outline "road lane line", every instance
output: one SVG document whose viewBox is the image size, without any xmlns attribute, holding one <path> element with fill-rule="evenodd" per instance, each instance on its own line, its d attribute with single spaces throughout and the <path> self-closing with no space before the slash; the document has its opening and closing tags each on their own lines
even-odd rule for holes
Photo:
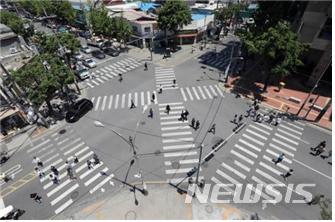
<svg viewBox="0 0 335 222">
<path fill-rule="evenodd" d="M 104 96 L 102 103 L 101 110 L 104 111 L 106 103 L 107 97 L 108 96 Z"/>
<path fill-rule="evenodd" d="M 163 150 L 172 150 L 181 149 L 194 148 L 195 146 L 195 144 L 186 144 L 182 145 L 177 145 L 167 146 L 163 146 Z"/>
<path fill-rule="evenodd" d="M 100 188 L 110 180 L 112 179 L 112 176 L 107 176 L 107 178 L 106 178 L 101 182 L 89 191 L 91 194 L 92 194 Z"/>
<path fill-rule="evenodd" d="M 210 99 L 212 99 L 213 98 L 209 91 L 208 90 L 206 86 L 203 86 L 203 87 L 207 94 Z"/>
<path fill-rule="evenodd" d="M 164 139 L 163 138 L 162 143 L 169 143 L 184 142 L 193 142 L 194 140 L 194 138 L 192 137 L 188 137 L 190 138 L 186 138 L 170 139 Z"/>
<path fill-rule="evenodd" d="M 215 85 L 215 87 L 222 98 L 223 97 L 224 97 L 223 93 L 219 87 L 217 86 L 219 85 Z"/>
<path fill-rule="evenodd" d="M 269 146 L 285 154 L 286 155 L 288 155 L 292 157 L 293 159 L 294 155 L 294 154 L 290 152 L 289 152 L 286 150 L 279 147 L 274 144 L 270 143 Z"/>
<path fill-rule="evenodd" d="M 195 88 L 196 87 L 192 87 L 193 93 L 194 91 L 195 97 L 198 99 L 196 100 L 200 100 L 200 98 Z"/>
<path fill-rule="evenodd" d="M 165 174 L 173 174 L 186 173 L 190 171 L 191 170 L 193 169 L 191 168 L 184 168 L 180 169 L 173 169 L 165 170 Z"/>
<path fill-rule="evenodd" d="M 138 106 L 138 96 L 136 91 L 134 94 L 135 95 L 135 99 L 134 100 L 135 106 Z"/>
<path fill-rule="evenodd" d="M 182 156 L 180 157 L 188 156 L 197 155 L 197 152 L 195 151 L 191 151 L 193 152 L 181 152 L 165 153 L 162 155 L 165 157 L 177 157 Z"/>
<path fill-rule="evenodd" d="M 332 177 L 325 174 L 317 170 L 316 170 L 300 161 L 299 161 L 295 159 L 292 160 L 307 168 L 325 177 L 329 179 L 330 180 L 332 180 Z"/>
<path fill-rule="evenodd" d="M 141 94 L 141 106 L 144 106 L 145 102 L 144 104 L 144 92 L 139 93 Z"/>
<path fill-rule="evenodd" d="M 118 108 L 119 94 L 117 94 L 115 100 L 114 109 L 117 109 Z"/>
<path fill-rule="evenodd" d="M 188 94 L 191 101 L 193 101 L 193 97 L 191 92 L 189 88 L 190 87 L 186 87 L 186 90 Z"/>
<path fill-rule="evenodd" d="M 55 213 L 56 215 L 60 213 L 73 203 L 73 201 L 74 200 L 70 199 L 69 200 L 65 202 L 65 203 L 55 210 Z"/>
<path fill-rule="evenodd" d="M 130 92 L 128 95 L 128 108 L 130 108 L 131 107 L 132 95 Z"/>
<path fill-rule="evenodd" d="M 254 164 L 254 161 L 253 161 L 239 153 L 234 150 L 232 150 L 229 152 L 240 158 L 244 160 L 252 165 Z"/>
<path fill-rule="evenodd" d="M 101 98 L 100 95 L 97 99 L 96 106 L 95 105 L 95 110 L 96 112 L 99 108 L 99 106 Z"/>
<path fill-rule="evenodd" d="M 190 129 L 190 126 L 178 126 L 174 127 L 165 127 L 161 128 L 162 131 L 175 130 L 183 130 Z"/>
<path fill-rule="evenodd" d="M 101 166 L 103 165 L 103 162 L 98 163 L 100 164 L 94 165 L 94 167 L 92 169 L 88 170 L 87 170 L 82 174 L 78 177 L 81 179 L 81 180 L 88 176 L 88 175 L 92 173 Z"/>
<path fill-rule="evenodd" d="M 48 139 L 36 145 L 32 148 L 26 151 L 29 153 L 35 150 L 49 142 L 50 142 L 50 139 Z"/>
<path fill-rule="evenodd" d="M 276 136 L 285 140 L 297 146 L 299 145 L 299 143 L 288 138 L 280 134 L 276 133 L 275 132 L 275 136 Z"/>
<path fill-rule="evenodd" d="M 125 98 L 126 94 L 122 94 L 121 104 L 121 108 L 125 108 Z"/>
<path fill-rule="evenodd" d="M 279 128 L 277 131 L 278 131 L 289 136 L 290 137 L 295 138 L 293 139 L 300 140 L 301 138 L 301 137 L 294 135 L 290 132 L 288 132 Z"/>
<path fill-rule="evenodd" d="M 294 151 L 298 150 L 296 148 L 289 145 L 285 143 L 280 141 L 280 140 L 273 138 L 272 137 L 272 141 L 277 142 L 275 143 L 281 144 L 281 145 Z"/>
<path fill-rule="evenodd" d="M 277 166 L 281 168 L 286 172 L 290 170 L 290 168 L 286 166 L 281 163 L 278 163 Z M 265 155 L 263 155 L 263 159 L 264 159 L 272 163 L 273 165 L 273 159 Z"/>
<path fill-rule="evenodd" d="M 281 124 L 279 124 L 279 127 L 284 128 L 288 130 L 297 134 L 302 135 L 303 133 L 299 131 L 298 131 L 286 126 L 287 125 Z"/>
<path fill-rule="evenodd" d="M 100 177 L 101 177 L 101 172 L 102 172 L 106 173 L 108 170 L 108 169 L 106 166 L 105 168 L 94 176 L 84 183 L 85 186 L 88 186 L 93 182 Z"/>
<path fill-rule="evenodd" d="M 256 127 L 255 125 L 250 125 L 250 127 L 255 129 L 267 135 L 270 135 L 270 133 L 264 130 L 259 128 L 260 127 Z"/>
<path fill-rule="evenodd" d="M 242 136 L 250 140 L 250 141 L 254 141 L 253 142 L 258 144 L 259 145 L 264 146 L 264 143 L 257 140 L 245 134 L 242 134 Z"/>
<path fill-rule="evenodd" d="M 253 122 L 256 124 L 259 126 L 260 126 L 267 129 L 271 131 L 273 130 L 273 128 L 264 124 L 257 122 Z"/>
<path fill-rule="evenodd" d="M 269 149 L 266 149 L 266 152 L 273 155 L 274 156 L 276 157 L 273 159 L 277 159 L 277 158 L 280 154 L 273 151 Z M 290 164 L 292 164 L 292 161 L 285 157 L 284 158 L 282 162 L 286 162 Z"/>
<path fill-rule="evenodd" d="M 217 97 L 218 96 L 214 89 L 212 85 L 209 85 L 210 90 L 212 91 L 213 95 Z"/>
<path fill-rule="evenodd" d="M 72 181 L 69 179 L 67 179 L 67 180 L 62 183 L 63 184 L 58 184 L 55 189 L 52 190 L 46 194 L 48 197 L 49 197 L 59 191 L 64 187 Z"/>
<path fill-rule="evenodd" d="M 304 128 L 297 126 L 296 125 L 289 122 L 285 122 L 285 124 L 287 124 L 293 127 L 302 131 L 304 130 Z"/>
<path fill-rule="evenodd" d="M 236 160 L 234 160 L 234 164 L 245 170 L 245 171 L 250 172 L 250 168 L 240 162 Z"/>
<path fill-rule="evenodd" d="M 160 103 L 159 106 L 163 106 L 170 105 L 170 106 L 177 105 L 183 105 L 183 103 L 181 102 L 174 102 L 170 103 Z"/>
<path fill-rule="evenodd" d="M 74 151 L 85 144 L 86 143 L 82 142 L 81 143 L 77 145 L 69 150 L 65 152 L 64 151 L 64 156 L 66 156 Z"/>
<path fill-rule="evenodd" d="M 190 131 L 185 131 L 183 132 L 178 132 L 168 133 L 164 133 L 163 132 L 162 137 L 166 137 L 179 136 L 190 135 L 193 133 Z"/>
<path fill-rule="evenodd" d="M 256 158 L 258 157 L 258 155 L 248 150 L 237 144 L 233 145 L 240 150 L 243 151 L 253 157 Z"/>
<path fill-rule="evenodd" d="M 235 174 L 244 180 L 246 179 L 246 175 L 245 175 L 232 167 L 224 163 L 221 163 L 221 167 L 222 166 L 228 170 Z"/>
<path fill-rule="evenodd" d="M 161 122 L 161 125 L 166 125 L 181 124 L 187 124 L 187 122 L 175 121 L 170 121 L 166 122 Z M 176 112 L 174 113 L 178 113 L 180 112 Z M 171 111 L 170 113 L 172 113 Z"/>
<path fill-rule="evenodd" d="M 237 184 L 242 184 L 227 174 L 218 169 L 216 171 L 217 175 L 218 174 L 222 177 L 229 181 L 231 183 L 236 185 Z"/>
<path fill-rule="evenodd" d="M 259 133 L 253 131 L 249 129 L 246 129 L 246 131 L 264 140 L 267 140 L 267 137 L 264 136 L 259 134 Z"/>
<path fill-rule="evenodd" d="M 160 117 L 161 120 L 167 120 L 172 119 L 176 119 L 180 118 L 179 114 L 178 116 L 172 116 Z"/>
<path fill-rule="evenodd" d="M 279 171 L 268 165 L 261 161 L 260 164 L 260 165 L 276 174 L 276 175 L 280 176 L 282 173 Z"/>
</svg>

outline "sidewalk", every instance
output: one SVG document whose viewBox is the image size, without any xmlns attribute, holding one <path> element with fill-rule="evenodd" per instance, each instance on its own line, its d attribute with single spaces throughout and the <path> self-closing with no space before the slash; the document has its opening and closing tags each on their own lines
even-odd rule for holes
<svg viewBox="0 0 335 222">
<path fill-rule="evenodd" d="M 135 220 L 145 220 L 156 219 L 166 220 L 170 219 L 179 220 L 205 220 L 231 220 L 235 219 L 239 220 L 246 219 L 250 219 L 251 213 L 240 210 L 228 204 L 214 204 L 210 203 L 206 204 L 200 204 L 196 199 L 189 204 L 185 204 L 185 195 L 178 194 L 175 189 L 166 184 L 152 184 L 147 187 L 149 193 L 148 196 L 144 196 L 137 192 L 136 194 L 139 204 L 137 207 L 134 203 L 133 193 L 129 192 L 127 188 L 122 188 L 121 192 L 118 189 L 112 193 L 105 193 L 102 199 L 94 201 L 87 201 L 90 203 L 83 206 L 76 207 L 71 207 L 62 214 L 52 219 L 97 220 L 121 220 L 126 219 Z M 258 215 L 263 219 L 262 215 Z"/>
<path fill-rule="evenodd" d="M 252 99 L 256 97 L 262 98 L 263 104 L 271 107 L 280 111 L 287 112 L 292 114 L 296 114 L 307 97 L 309 92 L 304 92 L 292 89 L 283 88 L 278 92 L 278 87 L 274 86 L 269 86 L 266 93 L 262 93 L 261 90 L 264 86 L 262 83 L 256 82 L 252 87 L 247 87 L 239 82 L 240 77 L 229 77 L 228 83 L 226 84 L 228 92 L 233 92 L 241 94 L 247 97 Z M 332 111 L 330 107 L 319 122 L 314 121 L 318 115 L 320 111 L 312 109 L 306 117 L 306 115 L 312 104 L 308 101 L 298 116 L 309 122 L 330 130 L 332 129 L 331 115 Z M 324 96 L 320 96 L 315 104 L 317 109 L 321 110 L 328 102 L 330 98 Z M 314 94 L 309 97 L 314 99 L 318 96 Z"/>
</svg>

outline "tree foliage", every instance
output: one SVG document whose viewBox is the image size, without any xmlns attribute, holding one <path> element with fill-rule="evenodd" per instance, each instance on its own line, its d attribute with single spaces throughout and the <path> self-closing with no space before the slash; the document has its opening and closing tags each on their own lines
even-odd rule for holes
<svg viewBox="0 0 335 222">
<path fill-rule="evenodd" d="M 93 32 L 97 35 L 102 35 L 106 37 L 114 38 L 125 41 L 129 38 L 132 33 L 132 28 L 126 20 L 122 18 L 118 17 L 113 18 L 108 15 L 108 11 L 103 7 L 98 7 L 100 8 L 93 8 L 90 12 L 88 18 Z"/>
<path fill-rule="evenodd" d="M 25 38 L 27 38 L 33 35 L 34 31 L 33 25 L 19 17 L 15 14 L 14 13 L 3 10 L 2 10 L 0 14 L 0 21 L 1 23 L 6 25 L 11 28 L 13 32 L 24 37 Z"/>
<path fill-rule="evenodd" d="M 62 91 L 65 86 L 74 82 L 74 75 L 71 69 L 70 69 L 57 57 L 51 54 L 42 54 L 37 56 L 29 63 L 24 67 L 17 71 L 13 71 L 12 74 L 14 81 L 24 88 L 27 93 L 27 95 L 30 100 L 34 105 L 39 106 L 45 102 L 48 104 L 49 108 L 51 108 L 50 104 L 50 100 L 54 97 L 56 91 L 58 90 Z M 46 60 L 50 68 L 47 70 L 43 63 Z"/>
<path fill-rule="evenodd" d="M 80 42 L 76 36 L 71 33 L 58 33 L 55 35 L 46 35 L 45 33 L 39 32 L 33 36 L 32 41 L 38 45 L 40 49 L 41 52 L 44 53 L 55 54 L 59 49 L 60 45 L 71 51 L 71 54 L 79 50 L 80 46 Z"/>
<path fill-rule="evenodd" d="M 245 46 L 249 53 L 257 55 L 264 59 L 266 66 L 264 67 L 268 72 L 268 76 L 265 82 L 264 91 L 265 91 L 269 82 L 271 75 L 276 75 L 281 79 L 285 77 L 295 70 L 296 67 L 303 65 L 303 64 L 300 58 L 302 54 L 307 48 L 306 44 L 300 42 L 296 33 L 292 32 L 292 31 L 288 22 L 279 22 L 274 26 L 269 28 L 265 31 L 258 34 L 254 34 L 250 32 L 246 32 L 240 36 Z"/>
<path fill-rule="evenodd" d="M 158 27 L 162 30 L 175 32 L 180 28 L 191 23 L 192 19 L 191 14 L 191 12 L 186 2 L 181 0 L 168 0 L 159 11 L 158 16 Z"/>
<path fill-rule="evenodd" d="M 69 1 L 65 0 L 33 0 L 35 1 L 27 0 L 20 0 L 15 2 L 16 5 L 23 8 L 27 11 L 36 16 L 45 16 L 45 12 L 48 15 L 56 15 L 58 19 L 62 20 L 70 24 L 74 22 L 76 15 L 75 11 Z"/>
<path fill-rule="evenodd" d="M 322 220 L 332 220 L 332 204 L 331 200 L 327 198 L 328 199 L 321 200 L 319 204 L 321 208 L 321 210 L 320 215 Z"/>
</svg>

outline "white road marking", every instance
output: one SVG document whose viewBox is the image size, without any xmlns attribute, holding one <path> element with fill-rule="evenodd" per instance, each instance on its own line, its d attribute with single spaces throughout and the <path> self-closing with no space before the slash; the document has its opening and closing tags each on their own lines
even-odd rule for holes
<svg viewBox="0 0 335 222">
<path fill-rule="evenodd" d="M 183 97 L 184 101 L 187 101 L 187 99 L 184 91 L 183 88 L 180 88 L 181 93 Z"/>
<path fill-rule="evenodd" d="M 197 100 L 200 100 L 200 98 L 195 88 L 196 87 L 192 87 L 192 89 L 194 93 Z"/>
<path fill-rule="evenodd" d="M 167 122 L 161 122 L 161 125 L 166 125 L 181 124 L 187 124 L 187 122 L 175 121 L 171 121 Z M 176 113 L 180 113 L 178 112 L 173 112 Z M 170 113 L 172 113 L 171 111 Z"/>
<path fill-rule="evenodd" d="M 107 99 L 107 96 L 104 96 L 102 103 L 101 110 L 104 111 Z"/>
<path fill-rule="evenodd" d="M 134 100 L 135 106 L 138 106 L 138 97 L 137 92 L 134 93 L 135 97 Z"/>
<path fill-rule="evenodd" d="M 216 171 L 217 175 L 218 174 L 222 177 L 229 181 L 231 183 L 236 185 L 237 184 L 242 184 L 230 176 L 218 169 Z"/>
<path fill-rule="evenodd" d="M 259 126 L 260 126 L 267 129 L 271 131 L 273 130 L 272 127 L 266 125 L 258 122 L 253 122 L 256 124 Z"/>
<path fill-rule="evenodd" d="M 126 94 L 122 94 L 121 104 L 121 108 L 125 108 L 125 100 Z"/>
<path fill-rule="evenodd" d="M 90 81 L 93 82 L 96 86 L 101 85 L 93 80 Z"/>
<path fill-rule="evenodd" d="M 181 149 L 194 148 L 195 146 L 195 144 L 187 144 L 183 145 L 177 145 L 167 146 L 163 146 L 163 150 L 170 150 Z"/>
<path fill-rule="evenodd" d="M 294 155 L 294 154 L 290 152 L 289 152 L 286 150 L 281 148 L 274 144 L 270 143 L 269 146 L 285 154 L 286 155 L 288 155 L 292 157 L 293 159 Z"/>
<path fill-rule="evenodd" d="M 104 81 L 99 78 L 97 78 L 95 79 L 102 83 L 104 83 Z"/>
<path fill-rule="evenodd" d="M 256 171 L 256 172 L 266 178 L 271 181 L 271 183 L 278 185 L 285 186 L 282 182 L 276 179 L 270 175 L 257 168 Z"/>
<path fill-rule="evenodd" d="M 191 168 L 184 168 L 182 169 L 173 169 L 165 170 L 165 173 L 168 174 L 172 174 L 185 173 L 189 172 L 189 171 L 193 169 Z"/>
<path fill-rule="evenodd" d="M 128 106 L 130 109 L 131 105 L 132 95 L 130 92 L 128 95 Z"/>
<path fill-rule="evenodd" d="M 117 109 L 118 108 L 119 94 L 117 94 L 115 100 L 114 108 Z"/>
<path fill-rule="evenodd" d="M 190 100 L 194 101 L 193 100 L 193 97 L 189 88 L 187 86 L 186 88 L 186 92 L 187 90 Z"/>
<path fill-rule="evenodd" d="M 93 169 L 87 170 L 82 174 L 78 177 L 81 179 L 84 179 L 86 177 L 90 174 L 92 173 L 101 166 L 103 165 L 103 162 L 98 163 L 100 164 L 94 165 L 95 166 L 91 168 Z"/>
<path fill-rule="evenodd" d="M 246 131 L 254 135 L 255 136 L 256 136 L 264 140 L 267 140 L 267 137 L 264 136 L 259 134 L 259 133 L 253 131 L 249 129 L 246 129 Z"/>
<path fill-rule="evenodd" d="M 197 163 L 200 161 L 197 159 L 185 159 L 187 160 L 182 160 L 178 161 L 180 165 L 181 164 L 192 164 Z M 166 166 L 172 166 L 172 162 L 170 161 L 165 161 L 164 164 Z"/>
<path fill-rule="evenodd" d="M 250 140 L 250 141 L 254 141 L 253 142 L 258 144 L 262 146 L 264 146 L 264 143 L 257 140 L 245 134 L 242 134 L 242 136 Z"/>
<path fill-rule="evenodd" d="M 239 153 L 234 150 L 229 151 L 236 156 L 244 160 L 252 165 L 254 164 L 254 161 L 253 161 Z"/>
<path fill-rule="evenodd" d="M 87 145 L 86 147 L 85 147 L 76 153 L 75 152 L 75 156 L 77 156 L 77 157 L 83 153 L 84 152 L 90 149 L 89 148 Z M 78 160 L 79 160 L 79 159 L 78 158 Z"/>
<path fill-rule="evenodd" d="M 99 108 L 99 106 L 101 98 L 100 95 L 97 99 L 96 106 L 95 105 L 95 110 L 96 112 Z"/>
<path fill-rule="evenodd" d="M 164 157 L 174 157 L 183 156 L 181 157 L 188 156 L 197 155 L 197 152 L 195 151 L 191 151 L 193 152 L 178 152 L 168 153 L 164 153 Z"/>
<path fill-rule="evenodd" d="M 209 85 L 209 87 L 212 92 L 214 96 L 218 96 L 214 89 L 212 85 Z"/>
<path fill-rule="evenodd" d="M 110 110 L 112 108 L 113 96 L 114 95 L 110 95 L 110 98 L 108 106 L 108 110 Z"/>
<path fill-rule="evenodd" d="M 182 112 L 178 111 L 170 111 L 168 115 L 166 112 L 161 112 L 158 114 L 165 116 L 169 115 L 170 114 L 179 114 Z M 188 123 L 187 122 L 177 121 L 182 124 L 184 123 Z M 163 125 L 165 124 L 160 124 Z"/>
<path fill-rule="evenodd" d="M 80 186 L 77 184 L 76 184 L 69 189 L 65 191 L 55 199 L 52 201 L 51 200 L 51 204 L 52 206 L 56 204 L 60 201 L 66 196 L 71 193 Z"/>
<path fill-rule="evenodd" d="M 74 144 L 75 143 L 79 142 L 81 139 L 82 138 L 77 138 L 75 139 L 68 144 L 67 144 L 59 149 L 61 150 L 62 151 L 68 147 Z"/>
<path fill-rule="evenodd" d="M 69 179 L 67 179 L 67 180 L 63 182 L 63 183 L 56 186 L 57 187 L 46 194 L 48 197 L 49 197 L 59 191 L 64 187 L 72 181 Z"/>
<path fill-rule="evenodd" d="M 275 143 L 281 144 L 281 145 L 294 151 L 296 151 L 296 148 L 289 145 L 275 138 L 272 138 L 272 141 L 277 142 Z"/>
<path fill-rule="evenodd" d="M 258 157 L 258 155 L 248 150 L 237 144 L 233 145 L 240 150 L 241 150 L 253 157 L 256 158 Z"/>
<path fill-rule="evenodd" d="M 253 180 L 258 184 L 263 184 L 265 186 L 268 184 L 266 183 L 258 178 L 259 177 L 253 176 L 250 178 Z M 273 192 L 277 194 L 278 195 L 280 195 L 280 192 L 277 191 L 273 189 Z"/>
<path fill-rule="evenodd" d="M 266 152 L 276 157 L 273 159 L 275 159 L 281 154 L 271 151 L 273 150 L 266 149 Z M 292 161 L 290 160 L 286 157 L 285 156 L 282 162 L 286 162 L 290 164 L 292 164 Z"/>
<path fill-rule="evenodd" d="M 145 104 L 149 105 L 151 102 L 150 91 L 147 91 L 147 103 Z"/>
<path fill-rule="evenodd" d="M 259 128 L 260 127 L 256 127 L 255 125 L 251 125 L 249 126 L 267 135 L 270 135 L 270 133 L 264 130 Z"/>
<path fill-rule="evenodd" d="M 316 170 L 300 161 L 299 161 L 295 159 L 292 160 L 307 168 L 325 177 L 329 179 L 330 180 L 332 180 L 332 177 L 325 174 L 317 170 Z"/>
<path fill-rule="evenodd" d="M 171 110 L 182 110 L 186 107 L 183 106 L 170 106 Z M 167 108 L 164 107 L 159 107 L 159 111 L 163 111 Z"/>
<path fill-rule="evenodd" d="M 297 126 L 294 124 L 289 122 L 285 122 L 285 124 L 287 124 L 293 127 L 302 131 L 304 130 L 304 128 Z M 298 123 L 298 122 L 297 121 L 297 123 Z"/>
<path fill-rule="evenodd" d="M 279 124 L 279 127 L 284 128 L 287 130 L 288 130 L 297 134 L 302 135 L 302 132 L 298 131 L 286 126 L 287 125 L 281 124 Z"/>
<path fill-rule="evenodd" d="M 246 179 L 246 175 L 245 175 L 232 167 L 224 163 L 222 163 L 221 166 L 225 168 L 238 176 L 243 179 Z"/>
<path fill-rule="evenodd" d="M 75 150 L 84 145 L 86 143 L 82 142 L 81 143 L 77 145 L 69 150 L 65 152 L 64 153 L 65 157 L 66 156 L 71 153 Z"/>
<path fill-rule="evenodd" d="M 209 91 L 208 90 L 206 86 L 203 86 L 203 87 L 207 94 L 210 99 L 212 99 L 213 98 Z"/>
<path fill-rule="evenodd" d="M 178 126 L 174 127 L 165 127 L 161 128 L 162 131 L 173 130 L 181 130 L 190 129 L 190 126 Z M 179 117 L 178 115 L 177 117 Z"/>
<path fill-rule="evenodd" d="M 112 176 L 107 176 L 107 177 L 93 188 L 89 191 L 91 194 L 98 190 L 100 188 L 106 183 L 110 180 L 111 180 Z"/>
<path fill-rule="evenodd" d="M 260 164 L 260 165 L 276 174 L 276 175 L 280 176 L 282 173 L 279 171 L 268 165 L 261 161 Z"/>
<path fill-rule="evenodd" d="M 89 180 L 84 183 L 85 186 L 88 186 L 89 185 L 101 176 L 101 172 L 107 172 L 108 170 L 107 166 L 106 168 L 105 168 L 100 172 L 93 177 L 89 179 Z"/>
<path fill-rule="evenodd" d="M 191 136 L 190 138 L 186 138 L 170 139 L 164 139 L 163 138 L 162 143 L 169 143 L 184 142 L 193 142 L 194 140 Z"/>
<path fill-rule="evenodd" d="M 56 215 L 60 213 L 74 202 L 72 201 L 74 200 L 70 199 L 69 200 L 65 202 L 65 203 L 55 210 L 55 213 Z"/>
<path fill-rule="evenodd" d="M 144 106 L 144 92 L 141 92 L 141 106 Z"/>
<path fill-rule="evenodd" d="M 288 138 L 280 134 L 276 133 L 275 132 L 275 136 L 276 136 L 285 140 L 297 146 L 299 145 L 299 143 Z"/>
<path fill-rule="evenodd" d="M 159 104 L 159 106 L 163 106 L 170 105 L 170 106 L 177 105 L 183 105 L 183 103 L 181 102 L 175 102 L 173 103 L 163 103 Z"/>
<path fill-rule="evenodd" d="M 215 85 L 215 87 L 222 98 L 223 97 L 224 97 L 223 93 L 219 87 L 217 86 L 219 85 Z"/>
<path fill-rule="evenodd" d="M 44 141 L 39 144 L 36 145 L 32 148 L 26 151 L 29 153 L 35 150 L 49 142 L 50 142 L 50 139 L 48 139 Z"/>
<path fill-rule="evenodd" d="M 204 100 L 205 99 L 207 98 L 204 93 L 201 87 L 199 86 L 197 86 L 198 89 L 200 93 Z"/>
<path fill-rule="evenodd" d="M 176 119 L 180 118 L 180 116 L 167 116 L 165 117 L 160 117 L 161 120 Z"/>
<path fill-rule="evenodd" d="M 286 166 L 281 163 L 278 163 L 277 166 L 281 168 L 286 172 L 287 170 L 288 172 L 290 168 Z M 272 163 L 273 165 L 273 161 L 272 158 L 269 157 L 265 155 L 263 155 L 263 159 L 264 159 Z"/>
<path fill-rule="evenodd" d="M 179 136 L 187 135 L 191 135 L 193 133 L 190 131 L 185 131 L 183 132 L 179 132 L 167 133 L 163 133 L 162 136 L 163 137 Z"/>
<path fill-rule="evenodd" d="M 234 164 L 245 170 L 245 171 L 250 172 L 250 168 L 240 162 L 236 160 L 234 160 Z"/>
</svg>

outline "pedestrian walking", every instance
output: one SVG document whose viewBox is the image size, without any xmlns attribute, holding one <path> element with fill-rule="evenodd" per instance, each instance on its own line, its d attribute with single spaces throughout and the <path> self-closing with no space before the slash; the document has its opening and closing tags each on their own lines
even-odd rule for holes
<svg viewBox="0 0 335 222">
<path fill-rule="evenodd" d="M 241 123 L 243 119 L 243 115 L 241 114 L 238 119 L 238 123 Z"/>
<path fill-rule="evenodd" d="M 292 175 L 293 173 L 293 169 L 290 169 L 290 170 L 285 173 L 286 174 L 281 174 L 281 175 L 284 179 L 286 181 L 288 177 Z"/>
<path fill-rule="evenodd" d="M 184 120 L 186 120 L 187 121 L 189 113 L 188 110 L 185 110 L 184 113 L 184 117 L 183 115 Z"/>
<path fill-rule="evenodd" d="M 144 68 L 146 68 L 143 70 L 147 71 L 148 70 L 148 66 L 146 61 L 144 64 Z"/>
<path fill-rule="evenodd" d="M 100 163 L 100 159 L 98 157 L 96 153 L 93 154 L 94 165 L 96 165 Z"/>
<path fill-rule="evenodd" d="M 315 153 L 311 153 L 315 156 L 318 156 L 325 151 L 325 146 L 322 146 L 318 147 L 315 151 Z"/>
<path fill-rule="evenodd" d="M 316 147 L 310 149 L 313 151 L 314 151 L 321 147 L 326 147 L 326 141 L 323 141 L 319 143 Z"/>
<path fill-rule="evenodd" d="M 171 109 L 169 105 L 167 105 L 166 108 L 166 112 L 169 116 L 169 113 Z"/>
<path fill-rule="evenodd" d="M 34 168 L 36 174 L 37 174 L 39 178 L 43 178 L 45 175 L 46 174 L 42 171 L 40 171 L 42 170 L 37 167 Z"/>
<path fill-rule="evenodd" d="M 50 180 L 55 184 L 59 184 L 59 181 L 57 176 L 52 173 L 49 175 Z"/>
<path fill-rule="evenodd" d="M 67 174 L 71 180 L 74 179 L 76 179 L 76 177 L 75 177 L 73 172 L 73 168 L 69 166 L 67 169 Z"/>
<path fill-rule="evenodd" d="M 184 122 L 185 119 L 184 114 L 184 110 L 182 110 L 180 116 L 181 117 L 177 120 L 182 121 Z"/>
<path fill-rule="evenodd" d="M 150 108 L 148 117 L 151 118 L 153 118 L 153 112 L 152 108 Z"/>
<path fill-rule="evenodd" d="M 285 155 L 286 154 L 282 153 L 276 158 L 278 159 L 273 159 L 274 164 L 276 165 L 281 162 L 282 162 L 285 156 Z"/>
<path fill-rule="evenodd" d="M 156 94 L 152 93 L 152 97 L 151 102 L 154 103 L 155 101 L 155 95 Z"/>
<path fill-rule="evenodd" d="M 279 116 L 275 118 L 275 126 L 279 125 L 282 121 L 282 120 L 280 116 Z"/>
<path fill-rule="evenodd" d="M 235 113 L 234 118 L 231 122 L 235 124 L 237 124 L 237 119 L 238 115 L 236 114 Z"/>
<path fill-rule="evenodd" d="M 317 195 L 312 198 L 311 201 L 307 202 L 307 204 L 311 206 L 312 205 L 316 205 L 320 203 L 321 199 L 325 198 L 324 197 L 324 196 L 322 193 L 321 195 Z"/>
<path fill-rule="evenodd" d="M 211 133 L 215 134 L 216 128 L 216 124 L 214 123 L 210 129 L 209 128 L 208 132 Z"/>
<path fill-rule="evenodd" d="M 131 100 L 131 104 L 130 109 L 136 108 L 136 107 L 133 100 Z"/>
<path fill-rule="evenodd" d="M 195 128 L 195 118 L 192 118 L 191 123 L 191 127 L 194 128 Z"/>
<path fill-rule="evenodd" d="M 74 163 L 75 164 L 79 163 L 79 160 L 77 156 L 74 156 L 73 164 Z"/>
<path fill-rule="evenodd" d="M 200 125 L 200 123 L 198 119 L 195 124 L 195 130 L 199 129 Z"/>
<path fill-rule="evenodd" d="M 123 81 L 123 77 L 121 73 L 119 73 L 119 82 L 122 82 Z"/>
<path fill-rule="evenodd" d="M 246 112 L 245 117 L 249 117 L 251 112 L 253 111 L 254 107 L 250 105 L 247 111 Z"/>
<path fill-rule="evenodd" d="M 41 158 L 39 158 L 35 156 L 34 158 L 33 156 L 33 163 L 34 163 L 39 167 L 43 167 L 43 162 L 39 159 Z"/>
<path fill-rule="evenodd" d="M 332 150 L 330 150 L 329 152 L 328 150 L 328 155 L 321 155 L 321 158 L 326 159 L 332 156 Z"/>
<path fill-rule="evenodd" d="M 162 94 L 162 85 L 160 84 L 158 93 L 161 94 Z"/>
<path fill-rule="evenodd" d="M 173 87 L 177 86 L 176 85 L 176 79 L 173 79 Z"/>
<path fill-rule="evenodd" d="M 59 171 L 55 168 L 57 167 L 51 166 L 50 170 L 52 171 L 54 175 L 58 176 L 59 175 Z"/>
<path fill-rule="evenodd" d="M 87 159 L 89 160 L 86 161 L 88 169 L 89 170 L 93 168 L 92 165 L 92 164 L 91 160 Z"/>
<path fill-rule="evenodd" d="M 30 197 L 36 202 L 41 204 L 42 202 L 42 198 L 39 194 L 38 196 L 38 193 L 34 193 L 30 194 Z"/>
</svg>

